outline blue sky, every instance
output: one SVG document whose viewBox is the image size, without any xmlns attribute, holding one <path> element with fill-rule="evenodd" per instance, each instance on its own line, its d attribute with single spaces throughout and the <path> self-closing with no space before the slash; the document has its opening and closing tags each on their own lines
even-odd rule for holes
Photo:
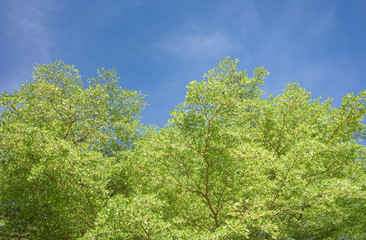
<svg viewBox="0 0 366 240">
<path fill-rule="evenodd" d="M 138 0 L 134 1 L 90 0 L 69 1 L 61 0 L 0 0 L 0 92 L 10 92 L 24 81 L 30 81 L 33 68 L 35 63 L 45 64 L 54 62 L 56 58 L 76 66 L 85 79 L 96 75 L 96 70 L 102 68 L 115 68 L 121 77 L 120 84 L 125 88 L 138 90 L 147 95 L 146 100 L 149 105 L 143 113 L 143 124 L 157 124 L 161 127 L 170 118 L 169 113 L 176 105 L 184 100 L 187 84 L 193 80 L 200 80 L 202 75 L 227 56 L 240 59 L 240 69 L 247 69 L 250 74 L 256 66 L 265 66 L 271 73 L 265 81 L 264 89 L 275 94 L 279 94 L 287 82 L 296 81 L 313 93 L 314 98 L 320 96 L 334 98 L 335 104 L 339 104 L 342 97 L 349 92 L 358 93 L 366 88 L 366 0 L 291 0 L 287 1 L 277 0 L 236 1 L 202 0 Z"/>
</svg>

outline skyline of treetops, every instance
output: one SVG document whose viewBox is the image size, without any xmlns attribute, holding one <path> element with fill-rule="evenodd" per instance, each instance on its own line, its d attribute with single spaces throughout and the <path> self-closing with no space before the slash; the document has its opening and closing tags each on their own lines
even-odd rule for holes
<svg viewBox="0 0 366 240">
<path fill-rule="evenodd" d="M 295 239 L 364 239 L 366 232 L 366 156 L 364 115 L 366 111 L 366 89 L 356 94 L 350 93 L 343 97 L 341 105 L 336 107 L 330 99 L 315 98 L 297 82 L 288 82 L 280 94 L 266 94 L 263 88 L 269 73 L 264 67 L 256 67 L 251 75 L 238 67 L 238 60 L 227 57 L 204 75 L 200 81 L 193 81 L 188 84 L 185 100 L 175 107 L 163 128 L 141 123 L 141 113 L 147 104 L 144 93 L 120 87 L 116 70 L 99 69 L 96 77 L 84 79 L 75 67 L 58 60 L 52 64 L 36 65 L 32 82 L 24 82 L 20 88 L 10 93 L 1 92 L 0 101 L 0 239 L 132 239 Z"/>
</svg>

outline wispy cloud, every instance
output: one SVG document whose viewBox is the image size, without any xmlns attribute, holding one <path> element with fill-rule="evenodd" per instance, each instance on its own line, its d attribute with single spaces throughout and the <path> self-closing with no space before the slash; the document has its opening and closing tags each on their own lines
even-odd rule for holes
<svg viewBox="0 0 366 240">
<path fill-rule="evenodd" d="M 247 50 L 249 57 L 244 58 L 244 61 L 250 64 L 263 65 L 268 68 L 271 73 L 269 79 L 265 83 L 265 88 L 270 92 L 278 93 L 283 89 L 285 84 L 291 81 L 297 81 L 311 90 L 317 89 L 321 89 L 336 77 L 336 73 L 344 73 L 344 69 L 351 66 L 342 65 L 341 63 L 347 61 L 343 58 L 338 56 L 330 56 L 327 51 L 332 51 L 327 44 L 331 43 L 333 35 L 336 29 L 336 16 L 337 4 L 331 5 L 322 10 L 314 8 L 311 4 L 295 2 L 289 1 L 281 7 L 275 17 L 273 16 L 269 19 L 259 20 L 255 21 L 256 28 L 260 29 L 256 35 L 250 34 L 255 38 L 249 39 L 243 38 L 243 43 L 249 47 L 241 46 Z"/>
<path fill-rule="evenodd" d="M 234 40 L 233 40 L 227 35 L 219 31 L 214 32 L 209 34 L 193 33 L 178 34 L 169 36 L 157 45 L 162 49 L 168 53 L 176 55 L 187 58 L 192 58 L 198 60 L 210 59 L 220 57 L 225 55 L 231 50 L 237 46 Z"/>
<path fill-rule="evenodd" d="M 11 57 L 7 59 L 0 59 L 2 61 L 7 61 L 7 68 L 1 70 L 0 81 L 2 87 L 1 91 L 12 91 L 15 87 L 19 87 L 20 83 L 27 79 L 29 80 L 34 64 L 38 62 L 42 63 L 51 61 L 52 39 L 51 31 L 47 25 L 48 19 L 56 8 L 53 1 L 46 1 L 9 0 L 3 5 L 6 5 L 6 13 L 3 8 L 5 20 L 3 32 L 4 37 L 1 41 Z"/>
</svg>

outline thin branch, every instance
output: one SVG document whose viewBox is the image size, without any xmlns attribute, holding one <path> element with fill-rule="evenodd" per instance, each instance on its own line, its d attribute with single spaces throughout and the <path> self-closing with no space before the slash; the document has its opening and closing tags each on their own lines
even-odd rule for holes
<svg viewBox="0 0 366 240">
<path fill-rule="evenodd" d="M 352 114 L 354 109 L 352 108 L 350 112 L 344 119 L 336 128 L 333 132 L 331 136 L 329 138 L 325 144 L 326 146 L 329 143 L 338 131 L 340 128 L 346 121 L 351 115 Z"/>
</svg>

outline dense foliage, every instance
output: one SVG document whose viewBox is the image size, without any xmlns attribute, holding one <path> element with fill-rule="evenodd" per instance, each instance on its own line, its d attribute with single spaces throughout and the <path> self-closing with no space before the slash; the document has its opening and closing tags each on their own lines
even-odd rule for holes
<svg viewBox="0 0 366 240">
<path fill-rule="evenodd" d="M 137 135 L 139 116 L 141 109 L 144 105 L 141 94 L 133 91 L 123 90 L 118 86 L 117 77 L 113 71 L 100 71 L 97 78 L 88 79 L 88 86 L 84 89 L 78 70 L 57 61 L 54 65 L 36 66 L 33 83 L 25 83 L 19 90 L 9 94 L 2 94 L 0 100 L 2 109 L 0 127 L 0 165 L 0 214 L 3 225 L 0 234 L 5 239 L 13 238 L 44 239 L 75 239 L 84 235 L 86 231 L 94 227 L 98 212 L 102 209 L 111 192 L 116 190 L 107 188 L 113 184 L 117 161 L 121 159 L 123 152 L 130 148 Z"/>
<path fill-rule="evenodd" d="M 186 99 L 171 112 L 171 118 L 163 129 L 143 128 L 139 123 L 140 112 L 145 105 L 141 93 L 122 89 L 118 86 L 116 72 L 103 70 L 84 87 L 76 69 L 60 62 L 35 68 L 34 83 L 27 83 L 11 94 L 2 94 L 0 100 L 2 111 L 0 118 L 0 214 L 1 220 L 0 239 L 239 239 L 364 239 L 366 232 L 366 148 L 359 141 L 365 140 L 365 126 L 362 122 L 366 111 L 366 91 L 345 96 L 340 107 L 334 107 L 331 100 L 312 99 L 311 94 L 296 83 L 289 83 L 281 95 L 265 97 L 261 87 L 268 72 L 263 68 L 255 69 L 252 77 L 237 69 L 237 62 L 226 58 L 218 67 L 209 71 L 200 82 L 194 81 L 189 84 Z"/>
</svg>

